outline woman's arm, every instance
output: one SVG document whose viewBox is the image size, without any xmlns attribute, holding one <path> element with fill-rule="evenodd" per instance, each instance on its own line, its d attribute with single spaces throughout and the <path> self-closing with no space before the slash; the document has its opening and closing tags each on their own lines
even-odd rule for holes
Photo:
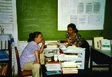
<svg viewBox="0 0 112 77">
<path fill-rule="evenodd" d="M 41 47 L 40 48 L 40 53 L 42 53 L 45 45 L 45 40 L 43 39 L 41 43 L 42 43 Z"/>
<path fill-rule="evenodd" d="M 35 50 L 34 55 L 35 53 L 36 61 L 35 60 L 34 65 L 35 63 L 40 64 L 40 55 L 39 51 Z"/>
<path fill-rule="evenodd" d="M 68 44 L 66 45 L 69 46 L 71 41 L 67 38 L 68 39 L 66 39 Z"/>
</svg>

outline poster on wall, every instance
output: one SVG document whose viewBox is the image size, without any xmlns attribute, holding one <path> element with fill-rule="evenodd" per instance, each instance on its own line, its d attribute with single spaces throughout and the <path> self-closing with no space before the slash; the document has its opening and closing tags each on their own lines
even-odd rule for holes
<svg viewBox="0 0 112 77">
<path fill-rule="evenodd" d="M 104 19 L 105 5 L 105 0 L 58 0 L 58 30 L 67 30 L 67 25 L 70 23 L 74 23 L 78 29 L 79 30 L 103 30 L 104 23 Z"/>
<path fill-rule="evenodd" d="M 4 30 L 4 34 L 13 34 L 13 31 L 14 27 L 12 26 L 15 26 L 15 22 L 16 24 L 15 20 L 16 22 L 15 18 L 14 14 L 15 16 L 15 11 L 14 7 L 15 3 L 14 5 L 15 0 L 0 0 L 0 27 Z"/>
</svg>

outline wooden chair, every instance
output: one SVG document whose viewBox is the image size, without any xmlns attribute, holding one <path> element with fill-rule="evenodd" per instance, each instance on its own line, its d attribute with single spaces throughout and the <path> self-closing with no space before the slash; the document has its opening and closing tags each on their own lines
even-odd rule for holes
<svg viewBox="0 0 112 77">
<path fill-rule="evenodd" d="M 19 54 L 17 48 L 18 47 L 15 47 L 15 51 L 17 63 L 18 71 L 18 77 L 19 77 L 32 76 L 32 71 L 30 70 L 25 70 L 21 71 L 20 63 Z"/>
</svg>

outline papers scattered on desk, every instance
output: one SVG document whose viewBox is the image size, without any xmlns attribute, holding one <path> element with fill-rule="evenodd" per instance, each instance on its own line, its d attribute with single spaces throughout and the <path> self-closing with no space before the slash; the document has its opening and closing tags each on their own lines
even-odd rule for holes
<svg viewBox="0 0 112 77">
<path fill-rule="evenodd" d="M 57 42 L 51 42 L 47 44 L 47 48 L 57 48 L 58 47 Z"/>
<path fill-rule="evenodd" d="M 85 48 L 78 47 L 74 46 L 68 46 L 68 47 L 63 49 L 62 47 L 62 49 L 64 53 L 74 53 L 78 52 L 85 51 Z"/>
<path fill-rule="evenodd" d="M 45 65 L 48 72 L 49 71 L 54 71 L 61 70 L 61 68 L 60 64 L 47 64 Z"/>
<path fill-rule="evenodd" d="M 59 48 L 44 48 L 44 52 L 51 52 L 57 50 L 58 52 Z"/>
</svg>

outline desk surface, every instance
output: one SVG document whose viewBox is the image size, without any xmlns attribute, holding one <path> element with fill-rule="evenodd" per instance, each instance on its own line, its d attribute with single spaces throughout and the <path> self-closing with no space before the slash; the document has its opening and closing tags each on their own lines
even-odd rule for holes
<svg viewBox="0 0 112 77">
<path fill-rule="evenodd" d="M 95 49 L 93 46 L 92 48 L 96 50 L 97 50 L 97 51 L 102 53 L 110 57 L 112 57 L 112 48 L 111 50 L 107 50 Z"/>
<path fill-rule="evenodd" d="M 108 67 L 109 68 L 109 72 L 110 72 L 112 71 L 112 66 L 111 68 L 112 62 L 112 50 L 104 50 L 96 49 L 93 47 L 91 47 L 91 58 L 90 63 L 91 71 L 93 67 L 98 67 L 96 68 L 101 67 Z M 93 65 L 92 62 L 94 61 L 97 65 Z M 110 74 L 111 74 L 112 73 L 110 73 Z"/>
</svg>

